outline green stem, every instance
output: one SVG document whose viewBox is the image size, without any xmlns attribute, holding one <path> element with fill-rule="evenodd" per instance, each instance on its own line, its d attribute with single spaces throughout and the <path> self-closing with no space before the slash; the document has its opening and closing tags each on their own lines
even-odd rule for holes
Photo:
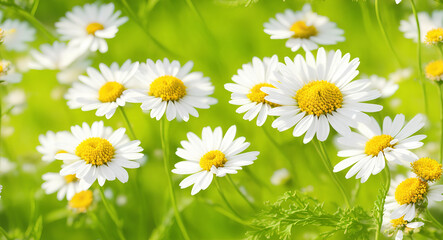
<svg viewBox="0 0 443 240">
<path fill-rule="evenodd" d="M 250 168 L 243 168 L 243 171 L 253 180 L 256 185 L 262 187 L 264 186 L 269 192 L 274 193 L 274 190 L 269 186 L 267 182 L 263 181 L 256 176 L 248 169 Z"/>
<path fill-rule="evenodd" d="M 385 177 L 386 179 L 384 197 L 383 195 L 381 207 L 379 210 L 378 215 L 379 218 L 377 222 L 378 224 L 376 231 L 375 239 L 378 240 L 380 237 L 381 233 L 381 229 L 383 220 L 384 206 L 386 197 L 389 191 L 391 179 L 390 174 L 390 170 L 388 165 L 387 164 L 386 160 L 385 159 L 386 164 L 385 169 Z"/>
<path fill-rule="evenodd" d="M 440 53 L 443 58 L 443 46 L 440 42 L 437 48 L 440 50 Z"/>
<path fill-rule="evenodd" d="M 324 146 L 323 143 L 316 139 L 314 141 L 314 145 L 316 149 L 319 154 L 321 159 L 334 183 L 339 190 L 344 200 L 347 207 L 349 208 L 350 206 L 350 202 L 347 195 L 346 194 L 344 188 L 340 182 L 337 177 L 333 172 L 333 168 L 331 163 Z"/>
<path fill-rule="evenodd" d="M 169 123 L 165 116 L 164 118 L 163 116 L 161 123 L 160 121 L 160 131 L 162 146 L 164 162 L 164 166 L 167 176 L 169 188 L 169 192 L 171 199 L 171 203 L 174 210 L 174 214 L 178 225 L 182 234 L 184 239 L 189 240 L 190 240 L 189 236 L 187 232 L 181 217 L 176 201 L 173 185 L 169 161 L 169 136 L 168 132 L 169 128 Z"/>
<path fill-rule="evenodd" d="M 12 239 L 7 232 L 7 231 L 0 226 L 0 233 L 8 240 L 12 240 Z"/>
<path fill-rule="evenodd" d="M 227 199 L 222 190 L 220 186 L 220 185 L 219 181 L 217 177 L 215 177 L 215 183 L 220 196 L 221 196 L 222 199 L 227 206 L 235 215 L 241 219 L 240 215 L 237 212 L 232 206 Z"/>
<path fill-rule="evenodd" d="M 133 139 L 137 139 L 137 138 L 134 131 L 132 126 L 129 120 L 123 107 L 120 106 L 119 108 L 125 121 L 128 128 L 133 138 Z"/>
<path fill-rule="evenodd" d="M 117 233 L 119 237 L 121 240 L 125 240 L 125 238 L 122 231 L 122 225 L 118 218 L 117 214 L 114 208 L 112 208 L 110 204 L 108 202 L 104 194 L 104 191 L 102 186 L 99 186 L 99 190 L 102 201 L 108 214 L 111 218 L 112 222 L 113 221 L 117 228 Z"/>
<path fill-rule="evenodd" d="M 442 163 L 443 161 L 443 84 L 440 82 L 438 82 L 437 85 L 439 93 L 440 99 L 440 108 L 441 106 L 440 112 L 440 116 L 441 130 L 440 147 L 440 163 Z"/>
<path fill-rule="evenodd" d="M 102 223 L 101 223 L 96 215 L 91 211 L 89 211 L 88 214 L 92 219 L 94 223 L 98 229 L 102 238 L 105 239 L 109 239 L 109 236 L 107 236 L 107 231 L 104 227 Z"/>
<path fill-rule="evenodd" d="M 252 225 L 248 222 L 238 217 L 230 212 L 226 210 L 226 208 L 221 206 L 217 204 L 212 203 L 207 201 L 204 201 L 198 198 L 198 202 L 199 201 L 205 204 L 206 204 L 221 214 L 230 219 L 245 226 L 256 229 L 256 227 Z"/>
<path fill-rule="evenodd" d="M 402 64 L 399 57 L 396 52 L 388 36 L 386 29 L 385 29 L 383 24 L 382 21 L 379 8 L 379 0 L 375 0 L 375 10 L 378 23 L 379 26 L 382 32 L 382 34 L 386 43 L 387 43 L 390 49 L 397 61 L 400 66 L 402 65 Z"/>
<path fill-rule="evenodd" d="M 248 204 L 252 209 L 256 210 L 256 207 L 253 202 L 251 202 L 249 198 L 242 192 L 232 179 L 230 175 L 227 175 L 228 180 L 235 189 L 239 194 Z"/>
<path fill-rule="evenodd" d="M 426 212 L 429 218 L 435 226 L 441 229 L 442 231 L 443 229 L 443 225 L 436 219 L 435 219 L 429 210 L 429 207 L 428 209 L 427 207 Z"/>
<path fill-rule="evenodd" d="M 410 0 L 414 16 L 416 21 L 418 37 L 417 42 L 417 56 L 418 60 L 417 62 L 419 75 L 419 79 L 422 89 L 424 98 L 425 108 L 426 115 L 428 115 L 428 103 L 426 89 L 425 82 L 423 78 L 422 62 L 421 51 L 421 44 L 422 46 L 421 39 L 421 32 L 420 25 L 418 17 L 417 10 L 415 5 L 414 0 Z"/>
</svg>

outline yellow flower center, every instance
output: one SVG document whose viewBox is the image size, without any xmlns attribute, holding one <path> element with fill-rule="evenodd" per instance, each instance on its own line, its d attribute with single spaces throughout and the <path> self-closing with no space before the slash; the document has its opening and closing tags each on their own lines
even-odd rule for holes
<svg viewBox="0 0 443 240">
<path fill-rule="evenodd" d="M 76 155 L 83 159 L 86 163 L 98 166 L 105 164 L 108 162 L 110 162 L 114 155 L 115 150 L 111 143 L 107 140 L 99 137 L 92 137 L 83 141 L 77 146 L 75 151 Z"/>
<path fill-rule="evenodd" d="M 432 181 L 439 180 L 442 174 L 442 164 L 438 163 L 436 160 L 426 157 L 425 158 L 421 158 L 411 164 L 412 170 L 416 175 L 423 179 L 428 181 Z"/>
<path fill-rule="evenodd" d="M 179 79 L 173 76 L 167 75 L 156 78 L 150 85 L 150 88 L 149 95 L 162 98 L 164 102 L 165 101 L 176 101 L 182 98 L 186 95 L 186 87 L 183 82 Z"/>
<path fill-rule="evenodd" d="M 66 183 L 69 183 L 77 181 L 78 179 L 75 174 L 70 174 L 72 175 L 68 175 L 64 176 Z"/>
<path fill-rule="evenodd" d="M 367 142 L 365 146 L 365 153 L 368 155 L 376 156 L 386 148 L 394 146 L 389 143 L 393 140 L 392 136 L 383 134 L 382 135 L 378 135 L 373 137 L 368 141 Z"/>
<path fill-rule="evenodd" d="M 207 153 L 201 158 L 199 163 L 201 168 L 207 171 L 210 171 L 211 167 L 214 166 L 217 168 L 219 167 L 223 167 L 227 160 L 225 156 L 225 154 L 218 150 L 212 150 Z"/>
<path fill-rule="evenodd" d="M 106 82 L 99 90 L 99 95 L 98 99 L 102 102 L 112 102 L 116 101 L 116 99 L 120 97 L 125 89 L 123 85 L 117 82 Z"/>
<path fill-rule="evenodd" d="M 305 21 L 301 20 L 296 22 L 291 26 L 290 30 L 294 32 L 294 33 L 293 37 L 296 38 L 309 38 L 309 37 L 317 35 L 317 29 L 313 26 L 307 26 Z"/>
<path fill-rule="evenodd" d="M 422 200 L 427 192 L 427 189 L 428 183 L 418 178 L 408 178 L 399 184 L 396 189 L 395 194 L 395 198 L 398 203 L 398 204 L 402 205 L 403 204 L 416 203 L 417 201 Z"/>
<path fill-rule="evenodd" d="M 82 191 L 75 194 L 71 200 L 69 202 L 69 207 L 76 209 L 81 212 L 86 212 L 86 211 L 92 203 L 93 201 L 93 195 L 92 191 L 88 190 L 84 191 Z"/>
<path fill-rule="evenodd" d="M 269 94 L 267 94 L 262 91 L 261 90 L 262 87 L 270 87 L 275 88 L 272 84 L 266 83 L 259 83 L 261 84 L 257 84 L 251 89 L 249 94 L 247 94 L 247 97 L 253 102 L 262 103 L 266 103 L 270 105 L 272 107 L 276 107 L 280 105 L 265 100 L 265 97 Z"/>
<path fill-rule="evenodd" d="M 431 62 L 425 67 L 426 77 L 432 80 L 434 80 L 439 81 L 443 79 L 443 60 L 439 60 Z"/>
<path fill-rule="evenodd" d="M 317 80 L 304 85 L 304 86 L 296 92 L 296 96 L 294 98 L 297 102 L 300 109 L 305 112 L 311 115 L 314 114 L 318 116 L 325 114 L 330 113 L 341 107 L 343 100 L 343 96 L 338 87 L 332 83 L 322 80 Z"/>
<path fill-rule="evenodd" d="M 93 35 L 94 35 L 96 31 L 101 30 L 105 29 L 104 28 L 104 26 L 102 24 L 95 22 L 88 24 L 86 28 L 87 33 Z"/>
<path fill-rule="evenodd" d="M 431 30 L 426 34 L 425 41 L 428 44 L 437 44 L 443 42 L 443 28 L 436 28 Z"/>
<path fill-rule="evenodd" d="M 405 219 L 404 221 L 404 217 L 399 217 L 401 218 L 393 219 L 390 221 L 393 227 L 396 228 L 405 226 L 408 223 Z"/>
</svg>

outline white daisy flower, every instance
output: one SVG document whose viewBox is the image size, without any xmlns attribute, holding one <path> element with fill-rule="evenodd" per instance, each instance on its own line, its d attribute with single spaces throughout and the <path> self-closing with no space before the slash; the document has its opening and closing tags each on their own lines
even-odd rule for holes
<svg viewBox="0 0 443 240">
<path fill-rule="evenodd" d="M 10 61 L 4 60 L 0 60 L 0 83 L 4 82 L 12 84 L 12 83 L 16 83 L 20 82 L 22 78 L 22 74 L 16 72 L 15 68 L 11 63 Z"/>
<path fill-rule="evenodd" d="M 388 76 L 389 81 L 393 81 L 394 83 L 398 83 L 404 80 L 411 78 L 413 72 L 412 68 L 402 68 L 404 69 L 399 69 L 392 73 Z"/>
<path fill-rule="evenodd" d="M 339 172 L 353 165 L 346 175 L 346 179 L 356 175 L 356 179 L 361 178 L 362 183 L 366 182 L 370 175 L 375 175 L 385 168 L 385 160 L 406 165 L 419 158 L 409 149 L 415 149 L 424 145 L 420 141 L 426 137 L 426 135 L 416 135 L 412 136 L 424 126 L 423 118 L 421 115 L 417 115 L 406 124 L 404 114 L 397 114 L 393 121 L 389 117 L 385 117 L 383 124 L 383 132 L 380 128 L 376 120 L 372 118 L 367 123 L 359 123 L 357 128 L 358 132 L 353 132 L 337 139 L 343 150 L 339 151 L 337 155 L 340 157 L 346 157 L 346 159 L 337 164 L 334 168 L 333 172 Z"/>
<path fill-rule="evenodd" d="M 124 128 L 120 128 L 115 131 L 110 127 L 104 127 L 103 122 L 99 122 L 94 122 L 90 127 L 86 122 L 81 126 L 75 126 L 71 127 L 72 135 L 62 140 L 60 145 L 66 153 L 58 153 L 55 158 L 69 163 L 62 167 L 60 174 L 63 176 L 75 174 L 77 178 L 84 180 L 85 183 L 83 187 L 87 189 L 97 180 L 102 187 L 106 180 L 111 181 L 117 179 L 124 183 L 128 181 L 128 174 L 125 168 L 137 168 L 141 165 L 135 161 L 143 157 L 142 149 L 138 140 L 130 141 L 126 134 Z"/>
<path fill-rule="evenodd" d="M 403 238 L 404 233 L 405 233 L 409 234 L 410 232 L 415 230 L 424 225 L 424 223 L 419 221 L 409 222 L 411 221 L 405 221 L 403 217 L 395 219 L 391 219 L 391 215 L 390 212 L 385 211 L 383 217 L 382 228 L 388 235 L 388 237 L 395 235 L 395 240 L 402 240 Z"/>
<path fill-rule="evenodd" d="M 87 211 L 92 205 L 94 200 L 94 195 L 92 191 L 90 190 L 87 190 L 76 193 L 68 203 L 69 208 L 73 210 L 75 212 L 83 213 Z"/>
<path fill-rule="evenodd" d="M 75 82 L 64 97 L 68 100 L 68 106 L 71 108 L 80 108 L 84 111 L 88 111 L 97 109 L 96 114 L 98 116 L 106 116 L 107 119 L 111 118 L 119 106 L 124 106 L 126 102 L 126 97 L 122 94 L 126 89 L 135 87 L 134 75 L 136 74 L 138 66 L 138 62 L 132 63 L 129 59 L 120 67 L 116 62 L 112 63 L 109 67 L 102 63 L 99 66 L 100 72 L 92 67 L 88 67 L 86 70 L 88 76 L 78 76 L 81 83 Z"/>
<path fill-rule="evenodd" d="M 238 75 L 234 75 L 232 79 L 235 83 L 229 83 L 225 84 L 225 88 L 232 93 L 230 103 L 236 105 L 242 105 L 235 111 L 238 113 L 242 113 L 246 112 L 243 118 L 250 121 L 257 117 L 257 126 L 262 126 L 266 121 L 268 114 L 272 107 L 276 107 L 277 105 L 264 99 L 267 93 L 261 91 L 261 87 L 274 87 L 270 82 L 276 80 L 274 73 L 277 69 L 278 58 L 275 54 L 272 58 L 264 58 L 262 62 L 257 56 L 253 58 L 252 63 L 244 64 L 241 69 L 238 70 Z"/>
<path fill-rule="evenodd" d="M 317 54 L 317 61 L 310 52 L 306 52 L 306 61 L 301 55 L 297 55 L 293 62 L 289 57 L 285 58 L 285 64 L 280 64 L 280 70 L 281 74 L 277 74 L 278 80 L 272 83 L 276 88 L 262 87 L 262 91 L 268 94 L 265 99 L 276 104 L 281 105 L 270 110 L 270 115 L 280 116 L 271 124 L 281 132 L 294 126 L 293 135 L 297 138 L 305 133 L 304 143 L 311 141 L 316 134 L 319 141 L 325 141 L 329 135 L 330 129 L 329 124 L 337 131 L 344 135 L 350 133 L 349 126 L 354 126 L 356 121 L 362 121 L 369 117 L 364 112 L 375 112 L 381 110 L 383 106 L 361 102 L 375 99 L 381 95 L 378 91 L 369 89 L 370 80 L 360 80 L 352 81 L 358 74 L 357 68 L 360 62 L 357 58 L 350 61 L 350 54 L 342 55 L 341 51 L 330 51 L 327 55 L 324 49 L 320 48 Z"/>
<path fill-rule="evenodd" d="M 283 169 L 276 170 L 273 174 L 270 180 L 272 184 L 276 186 L 286 184 L 291 178 L 289 171 L 285 168 L 281 168 Z"/>
<path fill-rule="evenodd" d="M 60 83 L 70 84 L 77 79 L 79 75 L 83 73 L 88 65 L 90 65 L 90 61 L 86 60 L 82 53 L 78 48 L 68 47 L 65 43 L 59 42 L 54 42 L 52 45 L 44 44 L 40 46 L 40 51 L 35 50 L 31 50 L 30 54 L 33 58 L 29 64 L 29 68 L 34 69 L 40 70 L 44 69 L 57 70 L 61 71 L 57 74 L 57 78 Z"/>
<path fill-rule="evenodd" d="M 392 184 L 385 201 L 385 209 L 391 213 L 391 219 L 397 219 L 402 217 L 406 221 L 412 221 L 416 216 L 417 209 L 422 209 L 426 207 L 424 204 L 431 203 L 443 200 L 443 185 L 433 184 L 416 177 L 410 177 L 405 179 L 399 184 Z"/>
<path fill-rule="evenodd" d="M 54 173 L 50 172 L 43 175 L 42 178 L 45 182 L 42 185 L 43 190 L 44 188 L 46 194 L 51 194 L 57 192 L 57 199 L 61 201 L 65 196 L 69 200 L 77 193 L 87 189 L 80 188 L 81 186 L 86 184 L 80 184 L 80 180 L 75 175 L 71 175 L 61 176 L 60 173 Z"/>
<path fill-rule="evenodd" d="M 431 17 L 427 12 L 419 12 L 418 17 L 420 25 L 421 38 L 421 42 L 429 42 L 426 40 L 429 33 L 429 38 L 431 35 L 437 38 L 441 28 L 441 34 L 443 34 L 443 14 L 443 10 L 434 10 Z M 399 30 L 404 33 L 405 38 L 412 39 L 416 42 L 418 37 L 418 30 L 414 14 L 409 16 L 408 20 L 401 20 Z M 443 39 L 443 35 L 441 36 Z"/>
<path fill-rule="evenodd" d="M 195 108 L 207 109 L 213 104 L 217 103 L 217 100 L 208 96 L 214 93 L 214 88 L 208 77 L 203 77 L 202 72 L 190 72 L 193 66 L 193 62 L 189 61 L 182 68 L 177 60 L 170 62 L 166 58 L 162 61 L 158 59 L 155 63 L 149 58 L 146 63 L 141 63 L 138 72 L 135 76 L 142 88 L 136 89 L 130 89 L 124 92 L 128 102 L 141 103 L 141 110 L 150 111 L 150 116 L 159 120 L 166 112 L 166 117 L 168 121 L 175 119 L 189 121 L 189 115 L 196 117 L 200 116 Z"/>
<path fill-rule="evenodd" d="M 398 4 L 403 0 L 395 0 L 396 4 Z"/>
<path fill-rule="evenodd" d="M 27 22 L 23 22 L 15 19 L 7 19 L 2 23 L 0 23 L 0 29 L 2 29 L 4 34 L 3 43 L 7 50 L 22 51 L 26 50 L 28 41 L 29 42 L 35 41 L 35 36 L 36 30 L 30 26 Z"/>
<path fill-rule="evenodd" d="M 433 61 L 427 64 L 425 68 L 425 74 L 427 78 L 433 81 L 439 82 L 443 81 L 443 60 L 435 60 L 437 61 Z"/>
<path fill-rule="evenodd" d="M 276 19 L 271 18 L 268 22 L 264 24 L 264 32 L 271 35 L 271 39 L 287 39 L 286 46 L 295 52 L 301 47 L 306 51 L 316 50 L 321 45 L 332 45 L 345 40 L 343 35 L 344 31 L 338 28 L 334 22 L 330 22 L 327 17 L 318 15 L 311 10 L 310 4 L 305 4 L 302 10 L 295 12 L 289 9 L 288 9 L 283 13 L 279 13 L 276 15 Z"/>
<path fill-rule="evenodd" d="M 119 18 L 121 11 L 114 11 L 114 4 L 110 3 L 105 5 L 100 5 L 93 3 L 95 4 L 86 4 L 82 7 L 78 6 L 74 7 L 71 12 L 67 12 L 65 17 L 62 17 L 59 22 L 55 23 L 57 32 L 61 35 L 61 40 L 69 40 L 69 46 L 76 47 L 86 51 L 88 49 L 93 52 L 98 50 L 102 53 L 108 52 L 108 47 L 106 39 L 114 38 L 118 31 L 118 27 L 126 22 L 129 18 L 125 17 Z"/>
<path fill-rule="evenodd" d="M 4 98 L 5 107 L 9 113 L 13 115 L 17 115 L 23 112 L 25 109 L 27 105 L 26 99 L 27 99 L 25 91 L 22 89 L 18 88 L 13 90 L 9 92 L 8 93 Z"/>
<path fill-rule="evenodd" d="M 42 159 L 43 161 L 47 162 L 51 162 L 55 160 L 55 154 L 63 152 L 61 148 L 58 146 L 60 142 L 68 136 L 69 136 L 69 132 L 65 131 L 63 131 L 55 133 L 51 131 L 49 131 L 45 134 L 43 134 L 39 135 L 39 141 L 41 145 L 37 146 L 37 148 L 36 148 L 39 153 L 43 154 Z"/>
<path fill-rule="evenodd" d="M 0 156 L 0 176 L 6 174 L 13 172 L 16 168 L 16 163 L 9 160 L 9 159 Z"/>
<path fill-rule="evenodd" d="M 377 89 L 381 94 L 381 98 L 387 98 L 391 96 L 398 90 L 399 87 L 400 86 L 393 81 L 385 79 L 387 78 L 380 77 L 376 75 L 372 75 L 368 78 L 370 79 L 372 88 Z"/>
<path fill-rule="evenodd" d="M 251 165 L 257 158 L 259 151 L 241 153 L 249 147 L 250 143 L 246 142 L 244 137 L 240 137 L 234 140 L 236 132 L 236 126 L 230 126 L 224 137 L 220 126 L 213 131 L 208 127 L 203 128 L 201 140 L 198 136 L 191 132 L 187 133 L 188 141 L 181 141 L 182 148 L 177 148 L 176 155 L 186 160 L 178 162 L 172 172 L 178 174 L 192 174 L 183 180 L 180 184 L 181 189 L 194 185 L 191 192 L 192 196 L 196 194 L 201 190 L 205 190 L 209 186 L 213 179 L 214 174 L 218 177 L 222 177 L 228 174 L 236 174 L 237 170 L 241 170 L 243 166 Z"/>
</svg>

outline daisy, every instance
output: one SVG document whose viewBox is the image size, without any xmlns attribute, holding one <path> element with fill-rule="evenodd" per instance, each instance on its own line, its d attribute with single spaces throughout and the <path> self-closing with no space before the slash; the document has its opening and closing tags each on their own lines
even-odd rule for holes
<svg viewBox="0 0 443 240">
<path fill-rule="evenodd" d="M 418 17 L 420 25 L 421 38 L 421 42 L 431 44 L 435 39 L 440 41 L 443 37 L 443 21 L 443 10 L 434 10 L 431 17 L 427 12 L 419 12 Z M 418 31 L 415 16 L 411 15 L 408 20 L 401 20 L 399 30 L 404 33 L 405 38 L 412 39 L 417 42 L 418 35 Z"/>
<path fill-rule="evenodd" d="M 397 219 L 403 217 L 404 220 L 408 221 L 412 221 L 416 216 L 417 209 L 424 209 L 428 203 L 430 204 L 434 202 L 441 201 L 443 200 L 443 185 L 433 184 L 416 177 L 411 177 L 404 179 L 400 184 L 390 185 L 392 186 L 385 201 L 386 202 L 385 207 L 386 210 L 391 212 L 391 219 Z"/>
<path fill-rule="evenodd" d="M 391 219 L 390 213 L 386 211 L 385 210 L 383 217 L 383 219 L 382 226 L 385 232 L 387 232 L 389 237 L 394 235 L 395 233 L 395 240 L 402 240 L 403 238 L 404 233 L 408 234 L 418 228 L 424 225 L 424 223 L 419 221 L 412 222 L 404 220 L 404 218 L 403 217 L 395 219 Z"/>
<path fill-rule="evenodd" d="M 22 89 L 18 88 L 8 92 L 8 94 L 3 99 L 5 104 L 4 104 L 8 112 L 9 113 L 13 115 L 17 115 L 23 112 L 27 106 L 27 104 L 26 99 L 27 99 L 25 91 Z"/>
<path fill-rule="evenodd" d="M 60 173 L 54 173 L 50 172 L 43 175 L 42 178 L 45 182 L 42 184 L 42 188 L 45 190 L 46 194 L 51 194 L 57 191 L 57 199 L 61 201 L 65 196 L 69 200 L 77 193 L 85 189 L 81 188 L 80 180 L 75 175 L 71 175 L 61 176 Z"/>
<path fill-rule="evenodd" d="M 436 60 L 438 61 L 429 62 L 425 68 L 425 74 L 428 79 L 439 82 L 443 80 L 443 60 Z"/>
<path fill-rule="evenodd" d="M 235 111 L 238 113 L 246 113 L 243 118 L 250 121 L 257 117 L 257 125 L 262 126 L 266 121 L 268 114 L 272 107 L 276 107 L 277 105 L 264 99 L 268 95 L 261 90 L 262 87 L 273 87 L 270 81 L 275 81 L 275 77 L 274 73 L 277 68 L 278 58 L 275 54 L 272 58 L 264 58 L 262 62 L 257 56 L 253 58 L 252 63 L 244 64 L 242 68 L 238 70 L 238 75 L 234 75 L 232 79 L 236 84 L 230 83 L 225 84 L 225 89 L 232 92 L 231 97 L 232 101 L 228 102 L 235 105 L 242 105 Z"/>
<path fill-rule="evenodd" d="M 43 134 L 39 135 L 39 141 L 41 145 L 37 146 L 37 151 L 43 154 L 42 159 L 43 161 L 47 162 L 51 162 L 55 160 L 55 155 L 62 152 L 62 149 L 58 146 L 59 142 L 66 138 L 68 135 L 69 137 L 69 132 L 65 131 L 55 133 L 51 131 L 49 131 L 45 134 Z"/>
<path fill-rule="evenodd" d="M 338 143 L 342 146 L 343 150 L 339 151 L 337 155 L 340 157 L 346 157 L 346 159 L 337 164 L 334 168 L 333 172 L 339 172 L 353 165 L 346 175 L 346 179 L 356 175 L 356 179 L 361 178 L 362 183 L 366 182 L 370 175 L 375 175 L 385 168 L 385 160 L 401 164 L 407 164 L 419 158 L 409 149 L 415 149 L 424 145 L 420 141 L 426 137 L 426 135 L 416 135 L 412 136 L 424 126 L 423 118 L 421 115 L 417 115 L 406 124 L 404 114 L 397 114 L 393 121 L 389 117 L 385 117 L 382 130 L 374 118 L 364 124 L 360 123 L 357 128 L 358 131 L 337 139 Z"/>
<path fill-rule="evenodd" d="M 75 194 L 69 202 L 68 206 L 75 211 L 78 212 L 84 213 L 85 212 L 89 209 L 93 202 L 93 192 L 90 190 L 84 190 L 86 191 L 82 191 Z"/>
<path fill-rule="evenodd" d="M 35 36 L 36 30 L 30 26 L 27 22 L 23 22 L 18 20 L 7 19 L 2 23 L 0 23 L 0 29 L 2 29 L 4 37 L 2 42 L 7 50 L 22 51 L 26 50 L 28 41 L 29 42 L 35 41 Z"/>
<path fill-rule="evenodd" d="M 190 72 L 193 66 L 193 62 L 187 62 L 182 68 L 178 61 L 169 62 L 166 58 L 162 61 L 158 59 L 155 63 L 149 58 L 146 63 L 141 63 L 138 72 L 135 76 L 142 88 L 136 89 L 130 89 L 124 92 L 128 102 L 141 103 L 141 110 L 150 111 L 150 116 L 158 120 L 165 114 L 168 121 L 175 119 L 189 121 L 189 114 L 196 117 L 200 116 L 195 108 L 207 109 L 213 104 L 217 103 L 217 100 L 208 96 L 214 93 L 214 88 L 208 77 L 203 77 L 202 72 Z"/>
<path fill-rule="evenodd" d="M 58 42 L 54 42 L 52 45 L 44 44 L 40 46 L 40 51 L 35 50 L 31 50 L 30 55 L 31 53 L 32 59 L 29 64 L 29 68 L 34 69 L 40 70 L 44 69 L 57 70 L 61 70 L 57 75 L 58 82 L 67 84 L 71 83 L 78 78 L 78 76 L 84 72 L 86 68 L 90 63 L 82 54 L 77 48 L 69 47 L 64 43 Z"/>
<path fill-rule="evenodd" d="M 4 60 L 0 60 L 0 83 L 4 82 L 9 83 L 17 83 L 21 81 L 22 77 L 22 75 L 21 74 L 16 72 L 15 68 L 11 63 L 10 61 Z"/>
<path fill-rule="evenodd" d="M 403 0 L 395 0 L 396 4 L 398 4 Z"/>
<path fill-rule="evenodd" d="M 381 94 L 381 98 L 386 98 L 391 96 L 398 90 L 399 86 L 398 84 L 391 80 L 387 80 L 386 78 L 380 77 L 376 75 L 372 75 L 368 78 L 370 79 L 372 88 L 377 89 Z"/>
<path fill-rule="evenodd" d="M 102 187 L 106 180 L 111 181 L 117 179 L 124 183 L 128 181 L 128 172 L 123 168 L 139 168 L 139 163 L 135 161 L 143 157 L 142 149 L 138 140 L 130 141 L 125 133 L 126 129 L 122 128 L 115 131 L 110 127 L 104 127 L 103 122 L 94 122 L 91 127 L 86 122 L 81 126 L 75 126 L 71 127 L 72 135 L 62 140 L 60 145 L 66 153 L 59 153 L 54 157 L 59 160 L 69 161 L 69 164 L 64 165 L 59 173 L 64 176 L 75 174 L 77 178 L 84 180 L 85 184 L 81 184 L 84 189 L 88 188 L 97 180 Z"/>
<path fill-rule="evenodd" d="M 106 116 L 107 119 L 111 118 L 119 106 L 124 106 L 126 102 L 126 98 L 123 94 L 124 90 L 135 86 L 134 76 L 138 67 L 138 62 L 132 63 L 128 59 L 120 68 L 115 62 L 109 67 L 104 64 L 99 64 L 100 71 L 90 67 L 86 69 L 88 76 L 78 76 L 81 83 L 75 82 L 64 97 L 68 100 L 68 106 L 71 108 L 80 108 L 84 111 L 88 111 L 97 109 L 96 114 L 98 116 Z"/>
<path fill-rule="evenodd" d="M 194 185 L 191 192 L 192 196 L 196 194 L 201 190 L 205 190 L 209 186 L 213 179 L 214 174 L 218 177 L 222 177 L 228 174 L 236 174 L 237 170 L 241 170 L 243 166 L 251 165 L 257 158 L 259 151 L 241 153 L 249 147 L 250 143 L 246 142 L 244 137 L 240 137 L 234 140 L 236 132 L 236 126 L 230 126 L 224 137 L 220 126 L 213 131 L 208 127 L 203 128 L 201 140 L 198 136 L 191 132 L 187 133 L 188 141 L 181 141 L 182 148 L 177 148 L 176 155 L 186 160 L 178 162 L 172 172 L 178 174 L 192 174 L 183 180 L 180 184 L 181 189 Z"/>
<path fill-rule="evenodd" d="M 390 82 L 391 81 L 395 83 L 398 83 L 404 80 L 411 78 L 413 71 L 411 68 L 402 68 L 404 69 L 399 69 L 396 71 L 390 74 L 389 74 L 388 78 Z"/>
<path fill-rule="evenodd" d="M 302 10 L 295 12 L 289 9 L 288 9 L 283 13 L 276 14 L 276 19 L 271 18 L 268 22 L 264 24 L 264 32 L 271 35 L 271 39 L 287 39 L 286 46 L 295 52 L 301 47 L 306 51 L 316 50 L 321 45 L 332 45 L 345 40 L 343 35 L 344 31 L 338 28 L 334 22 L 330 22 L 327 17 L 318 15 L 311 10 L 310 4 L 305 4 Z"/>
<path fill-rule="evenodd" d="M 293 135 L 297 138 L 305 133 L 304 143 L 311 141 L 316 134 L 319 141 L 326 141 L 330 131 L 329 123 L 337 131 L 344 135 L 350 132 L 349 126 L 355 125 L 355 121 L 362 121 L 369 117 L 364 112 L 375 112 L 381 110 L 383 106 L 361 102 L 375 99 L 381 95 L 378 91 L 369 89 L 370 80 L 360 80 L 352 81 L 358 74 L 357 68 L 359 64 L 359 59 L 350 60 L 350 54 L 342 55 L 341 51 L 331 51 L 327 54 L 324 49 L 320 48 L 317 53 L 317 61 L 310 52 L 306 52 L 306 61 L 301 55 L 297 55 L 293 62 L 289 57 L 285 58 L 285 64 L 280 64 L 280 70 L 281 74 L 277 74 L 278 80 L 271 84 L 277 88 L 262 87 L 261 90 L 267 94 L 265 100 L 281 105 L 270 110 L 270 115 L 279 116 L 271 125 L 281 131 L 286 130 L 294 126 Z"/>
<path fill-rule="evenodd" d="M 69 40 L 69 46 L 76 47 L 83 50 L 89 50 L 93 52 L 98 50 L 102 53 L 108 52 L 108 47 L 106 39 L 114 38 L 118 31 L 118 27 L 126 22 L 129 18 L 125 17 L 119 18 L 121 11 L 114 11 L 114 4 L 110 3 L 105 5 L 91 4 L 86 4 L 82 7 L 78 6 L 74 7 L 72 11 L 66 13 L 66 16 L 61 18 L 60 21 L 55 24 L 58 32 L 61 36 L 61 40 Z"/>
</svg>

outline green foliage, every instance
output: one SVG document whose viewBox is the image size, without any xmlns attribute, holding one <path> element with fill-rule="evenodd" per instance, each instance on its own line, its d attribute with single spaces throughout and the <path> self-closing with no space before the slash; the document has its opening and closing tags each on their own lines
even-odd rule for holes
<svg viewBox="0 0 443 240">
<path fill-rule="evenodd" d="M 235 6 L 233 7 L 242 6 L 246 7 L 250 6 L 255 3 L 259 1 L 257 0 L 215 0 L 216 3 L 219 4 L 227 6 Z"/>
<path fill-rule="evenodd" d="M 339 208 L 334 212 L 330 212 L 326 210 L 324 204 L 316 199 L 301 193 L 294 191 L 288 191 L 279 199 L 275 203 L 271 204 L 255 218 L 253 222 L 255 229 L 248 232 L 248 239 L 290 239 L 297 227 L 312 226 L 326 228 L 318 237 L 324 239 L 332 236 L 337 233 L 341 233 L 345 235 L 347 239 L 369 239 L 369 229 L 372 227 L 371 218 L 361 207 L 355 207 L 348 209 L 343 209 Z"/>
<path fill-rule="evenodd" d="M 372 215 L 375 221 L 375 223 L 377 226 L 381 226 L 383 217 L 383 210 L 385 202 L 385 195 L 386 189 L 384 186 L 380 186 L 377 197 L 377 199 L 374 204 L 374 206 L 372 210 Z"/>
</svg>

